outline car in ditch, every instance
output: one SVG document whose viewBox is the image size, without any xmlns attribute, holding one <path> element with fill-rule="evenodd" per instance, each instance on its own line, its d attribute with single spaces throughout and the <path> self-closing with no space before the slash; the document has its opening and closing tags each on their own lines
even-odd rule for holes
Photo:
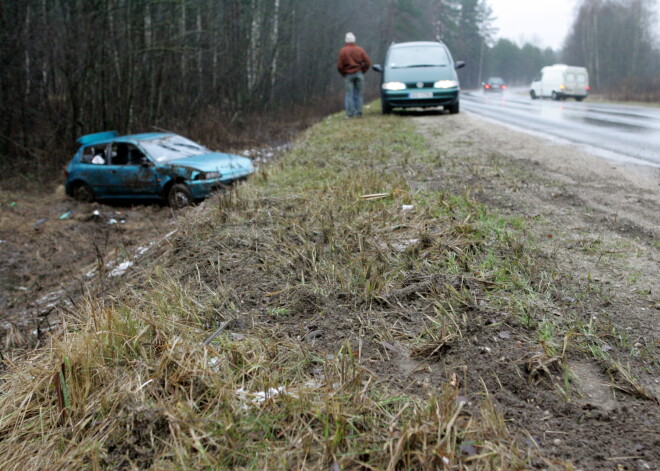
<svg viewBox="0 0 660 471">
<path fill-rule="evenodd" d="M 373 66 L 374 70 L 382 74 L 381 85 L 381 105 L 383 114 L 390 114 L 394 108 L 424 108 L 441 106 L 452 114 L 459 113 L 459 94 L 460 88 L 456 70 L 466 65 L 463 61 L 454 62 L 451 53 L 445 44 L 441 42 L 417 41 L 391 44 L 387 53 L 384 65 L 377 64 Z"/>
<path fill-rule="evenodd" d="M 161 132 L 120 136 L 115 130 L 82 136 L 78 140 L 79 148 L 67 167 L 65 189 L 67 194 L 80 201 L 119 199 L 150 199 L 164 201 L 174 208 L 185 207 L 238 180 L 244 179 L 255 171 L 252 160 L 242 156 L 212 151 L 201 145 L 177 134 Z"/>
</svg>

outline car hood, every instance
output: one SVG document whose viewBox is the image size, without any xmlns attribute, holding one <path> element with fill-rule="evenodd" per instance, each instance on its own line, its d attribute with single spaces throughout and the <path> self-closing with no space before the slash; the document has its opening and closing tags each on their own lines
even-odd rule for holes
<svg viewBox="0 0 660 471">
<path fill-rule="evenodd" d="M 252 160 L 248 158 L 236 155 L 223 153 L 211 152 L 212 153 L 203 154 L 169 161 L 165 163 L 174 166 L 181 166 L 191 168 L 205 172 L 212 172 L 217 171 L 223 174 L 239 171 L 250 173 L 254 170 Z"/>
<path fill-rule="evenodd" d="M 442 67 L 418 67 L 390 68 L 386 69 L 384 76 L 384 82 L 402 82 L 406 83 L 413 82 L 434 82 L 440 80 L 457 80 L 456 72 L 452 66 L 446 66 Z"/>
</svg>

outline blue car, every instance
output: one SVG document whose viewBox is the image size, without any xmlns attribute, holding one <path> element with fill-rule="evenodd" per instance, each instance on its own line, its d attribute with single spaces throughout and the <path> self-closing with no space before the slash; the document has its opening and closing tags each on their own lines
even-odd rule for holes
<svg viewBox="0 0 660 471">
<path fill-rule="evenodd" d="M 236 155 L 214 152 L 182 136 L 171 133 L 149 133 L 121 136 L 114 130 L 82 136 L 77 141 L 81 146 L 69 164 L 66 174 L 66 193 L 78 200 L 86 202 L 105 199 L 157 199 L 166 201 L 172 208 L 180 208 L 207 197 L 213 192 L 234 181 L 245 178 L 255 170 L 251 159 Z"/>
</svg>

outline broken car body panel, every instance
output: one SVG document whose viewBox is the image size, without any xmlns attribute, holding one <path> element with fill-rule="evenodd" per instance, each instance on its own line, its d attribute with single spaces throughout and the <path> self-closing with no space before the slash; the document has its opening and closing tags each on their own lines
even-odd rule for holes
<svg viewBox="0 0 660 471">
<path fill-rule="evenodd" d="M 83 136 L 76 141 L 82 145 L 72 159 L 67 170 L 66 193 L 76 197 L 76 189 L 85 186 L 89 187 L 93 199 L 143 198 L 167 200 L 170 188 L 175 184 L 184 184 L 193 199 L 198 200 L 208 197 L 210 193 L 238 179 L 244 178 L 255 171 L 251 159 L 237 155 L 214 152 L 182 136 L 171 133 L 150 133 L 120 136 L 114 131 L 110 131 Z"/>
</svg>

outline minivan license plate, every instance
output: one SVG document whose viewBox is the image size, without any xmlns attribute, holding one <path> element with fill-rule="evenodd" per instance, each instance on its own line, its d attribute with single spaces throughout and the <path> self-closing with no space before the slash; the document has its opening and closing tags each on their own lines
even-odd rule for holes
<svg viewBox="0 0 660 471">
<path fill-rule="evenodd" d="M 429 98 L 433 98 L 433 92 L 411 92 L 408 96 L 412 99 Z"/>
</svg>

